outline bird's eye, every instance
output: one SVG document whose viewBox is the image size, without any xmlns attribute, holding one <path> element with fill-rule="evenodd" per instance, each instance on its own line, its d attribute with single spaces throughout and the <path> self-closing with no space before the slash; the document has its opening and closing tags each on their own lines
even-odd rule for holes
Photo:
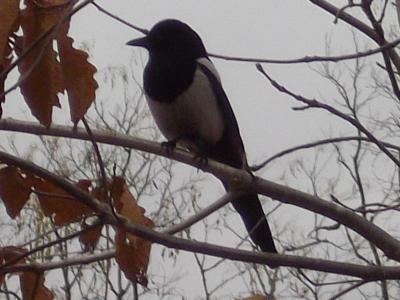
<svg viewBox="0 0 400 300">
<path fill-rule="evenodd" d="M 157 36 L 154 40 L 155 44 L 160 47 L 160 46 L 164 46 L 167 42 L 167 40 L 165 36 L 164 35 L 161 35 Z"/>
</svg>

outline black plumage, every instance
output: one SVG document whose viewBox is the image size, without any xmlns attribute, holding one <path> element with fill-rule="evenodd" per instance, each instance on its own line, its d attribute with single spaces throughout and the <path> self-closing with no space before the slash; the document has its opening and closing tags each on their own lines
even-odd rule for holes
<svg viewBox="0 0 400 300">
<path fill-rule="evenodd" d="M 222 87 L 218 73 L 209 58 L 203 43 L 198 34 L 187 25 L 177 20 L 168 19 L 157 23 L 150 31 L 146 37 L 129 41 L 128 45 L 144 47 L 149 51 L 149 60 L 144 70 L 143 81 L 145 93 L 150 109 L 159 128 L 168 141 L 174 144 L 176 141 L 194 152 L 239 169 L 247 167 L 245 152 L 238 125 L 235 116 L 228 99 Z M 277 252 L 272 237 L 270 229 L 257 194 L 251 193 L 243 196 L 231 203 L 241 216 L 252 240 L 265 252 Z M 221 180 L 227 190 L 228 183 Z"/>
</svg>

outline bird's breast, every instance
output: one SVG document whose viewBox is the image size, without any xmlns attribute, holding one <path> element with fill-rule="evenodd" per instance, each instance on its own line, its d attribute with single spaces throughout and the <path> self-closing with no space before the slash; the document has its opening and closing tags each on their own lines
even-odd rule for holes
<svg viewBox="0 0 400 300">
<path fill-rule="evenodd" d="M 147 100 L 149 107 L 157 125 L 164 136 L 169 140 L 185 137 L 185 139 L 200 139 L 200 141 L 188 141 L 196 144 L 199 142 L 204 143 L 209 146 L 213 146 L 221 139 L 224 132 L 225 122 L 221 111 L 219 107 L 217 98 L 206 75 L 197 67 L 194 74 L 192 82 L 187 89 L 177 96 L 173 101 L 168 102 L 156 100 L 147 94 Z"/>
</svg>

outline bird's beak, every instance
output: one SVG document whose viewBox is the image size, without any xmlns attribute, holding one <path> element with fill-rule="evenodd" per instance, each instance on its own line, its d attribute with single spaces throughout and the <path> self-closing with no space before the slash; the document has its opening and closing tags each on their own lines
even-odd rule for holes
<svg viewBox="0 0 400 300">
<path fill-rule="evenodd" d="M 148 48 L 148 41 L 147 37 L 141 37 L 143 38 L 139 38 L 131 40 L 126 43 L 126 45 L 139 47 Z"/>
</svg>

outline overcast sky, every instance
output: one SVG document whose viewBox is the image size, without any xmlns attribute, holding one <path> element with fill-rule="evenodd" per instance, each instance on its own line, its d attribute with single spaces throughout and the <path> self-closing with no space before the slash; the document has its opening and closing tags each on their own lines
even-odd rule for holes
<svg viewBox="0 0 400 300">
<path fill-rule="evenodd" d="M 187 23 L 200 34 L 209 52 L 227 55 L 282 59 L 325 54 L 327 36 L 331 38 L 331 54 L 339 55 L 354 52 L 350 31 L 340 21 L 338 25 L 333 24 L 333 17 L 305 0 L 270 0 L 266 1 L 184 0 L 143 0 L 137 1 L 129 0 L 111 1 L 105 0 L 97 2 L 114 14 L 138 26 L 150 29 L 154 23 L 166 18 L 177 18 Z M 253 63 L 230 62 L 217 59 L 212 59 L 221 75 L 222 81 L 236 115 L 248 155 L 250 163 L 256 163 L 269 156 L 288 147 L 326 137 L 333 132 L 345 133 L 348 127 L 342 127 L 342 122 L 334 121 L 325 113 L 312 110 L 294 112 L 291 108 L 299 105 L 291 99 L 277 92 L 256 70 Z M 84 43 L 90 46 L 91 60 L 98 69 L 115 65 L 126 65 L 132 55 L 146 55 L 145 50 L 131 48 L 124 45 L 128 40 L 141 36 L 141 34 L 101 13 L 95 8 L 89 6 L 74 16 L 70 32 L 78 46 Z M 334 97 L 334 93 L 330 93 L 330 87 L 307 65 L 264 65 L 266 70 L 281 83 L 296 92 L 311 97 Z M 20 97 L 19 90 L 10 95 L 4 109 L 4 116 L 23 119 L 30 114 Z M 63 120 L 68 116 L 66 109 L 55 113 L 55 122 Z M 279 168 L 269 171 L 270 176 L 277 176 L 282 172 Z M 193 295 L 201 293 L 201 288 L 193 288 Z M 141 79 L 142 69 L 137 69 L 137 74 Z M 337 5 L 347 1 L 330 1 Z M 360 36 L 361 46 L 364 40 Z"/>
</svg>

